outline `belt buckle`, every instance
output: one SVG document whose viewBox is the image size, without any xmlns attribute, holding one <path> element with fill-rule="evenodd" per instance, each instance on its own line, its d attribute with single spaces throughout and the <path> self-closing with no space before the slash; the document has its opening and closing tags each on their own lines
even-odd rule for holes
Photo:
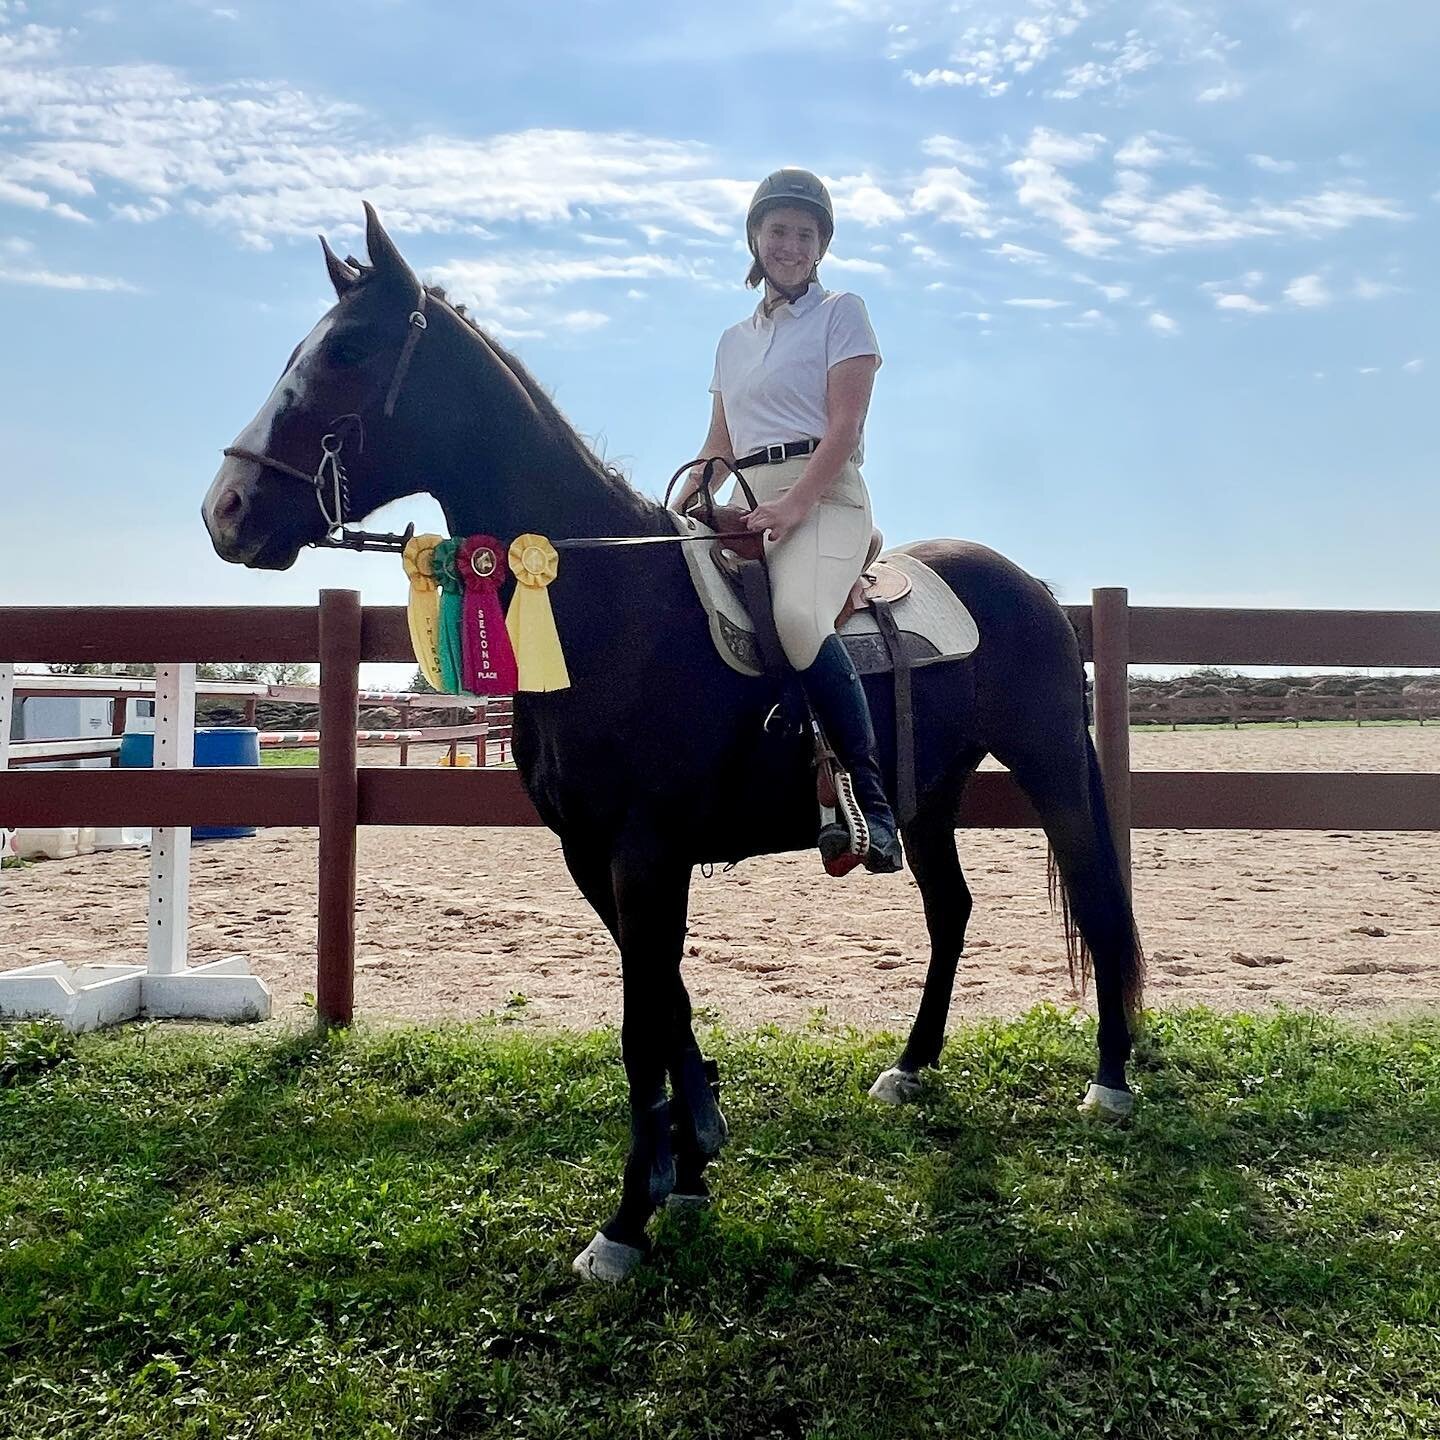
<svg viewBox="0 0 1440 1440">
<path fill-rule="evenodd" d="M 783 462 L 786 458 L 784 443 L 766 445 L 766 463 L 774 464 Z"/>
</svg>

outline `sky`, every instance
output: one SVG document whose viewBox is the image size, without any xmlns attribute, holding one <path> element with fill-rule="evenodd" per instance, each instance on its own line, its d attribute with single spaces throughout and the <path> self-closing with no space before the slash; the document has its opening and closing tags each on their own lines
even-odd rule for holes
<svg viewBox="0 0 1440 1440">
<path fill-rule="evenodd" d="M 405 580 L 392 557 L 307 553 L 283 575 L 227 567 L 212 553 L 197 512 L 222 450 L 260 408 L 288 354 L 333 300 L 315 235 L 361 254 L 363 199 L 372 201 L 409 260 L 519 354 L 581 433 L 652 495 L 705 437 L 714 346 L 722 329 L 750 312 L 742 215 L 759 177 L 785 163 L 816 169 L 834 193 L 838 227 L 821 279 L 864 297 L 884 353 L 865 439 L 875 517 L 892 543 L 946 534 L 990 543 L 1079 603 L 1095 585 L 1128 585 L 1133 603 L 1440 609 L 1435 263 L 1440 216 L 1440 8 L 1430 0 L 1290 0 L 735 0 L 723 8 L 625 0 L 302 3 L 0 0 L 0 604 L 312 603 L 320 586 L 354 586 L 372 603 L 403 603 Z M 382 511 L 382 528 L 439 528 L 439 509 L 419 498 Z"/>
</svg>

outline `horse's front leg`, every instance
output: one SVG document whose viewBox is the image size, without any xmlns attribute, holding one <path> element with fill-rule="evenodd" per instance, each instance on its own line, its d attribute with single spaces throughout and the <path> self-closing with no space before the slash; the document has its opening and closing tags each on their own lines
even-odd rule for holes
<svg viewBox="0 0 1440 1440">
<path fill-rule="evenodd" d="M 701 1208 L 709 1201 L 709 1188 L 703 1177 L 707 1164 L 720 1152 L 729 1131 L 719 1105 L 719 1079 L 717 1062 L 704 1057 L 693 1034 L 691 1001 L 677 968 L 675 979 L 675 1009 L 673 1039 L 667 1067 L 670 1078 L 674 1149 L 676 1160 L 676 1186 L 668 1201 L 670 1208 Z"/>
<path fill-rule="evenodd" d="M 666 1093 L 666 1068 L 675 1043 L 675 996 L 687 915 L 690 867 L 647 846 L 640 850 L 621 850 L 611 862 L 623 975 L 622 1052 L 628 1081 L 631 1118 L 631 1145 L 625 1166 L 619 1207 L 573 1264 L 587 1278 L 614 1281 L 623 1280 L 648 1253 L 647 1222 L 676 1186 L 670 1103 Z"/>
</svg>

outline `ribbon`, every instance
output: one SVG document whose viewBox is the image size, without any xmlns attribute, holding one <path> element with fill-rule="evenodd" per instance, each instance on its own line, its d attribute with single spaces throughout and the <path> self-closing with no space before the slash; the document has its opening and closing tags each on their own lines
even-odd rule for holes
<svg viewBox="0 0 1440 1440">
<path fill-rule="evenodd" d="M 524 533 L 515 539 L 509 548 L 509 566 L 518 583 L 505 621 L 518 663 L 518 690 L 542 692 L 568 689 L 570 684 L 547 589 L 558 573 L 558 553 L 544 536 Z"/>
<path fill-rule="evenodd" d="M 445 689 L 439 655 L 439 594 L 434 572 L 434 550 L 443 538 L 433 533 L 413 536 L 403 549 L 403 566 L 410 583 L 407 605 L 407 620 L 415 656 L 421 672 L 428 684 L 437 691 Z"/>
<path fill-rule="evenodd" d="M 462 587 L 456 568 L 458 551 L 462 541 L 452 537 L 437 544 L 433 553 L 433 571 L 440 588 L 438 650 L 443 690 L 449 693 L 463 693 Z"/>
<path fill-rule="evenodd" d="M 499 541 L 488 535 L 476 535 L 461 541 L 455 567 L 464 588 L 462 611 L 462 681 L 469 692 L 479 695 L 512 695 L 517 687 L 517 662 L 503 618 L 498 591 L 508 572 Z"/>
</svg>

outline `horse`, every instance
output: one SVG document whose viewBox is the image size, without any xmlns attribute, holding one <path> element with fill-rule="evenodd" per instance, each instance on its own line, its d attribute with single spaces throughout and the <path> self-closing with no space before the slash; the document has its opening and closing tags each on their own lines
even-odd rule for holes
<svg viewBox="0 0 1440 1440">
<path fill-rule="evenodd" d="M 570 549 L 549 592 L 571 679 L 570 689 L 514 696 L 513 756 L 529 798 L 559 839 L 571 877 L 617 944 L 622 962 L 622 1048 L 632 1133 L 617 1207 L 574 1263 L 584 1276 L 614 1281 L 626 1276 L 650 1253 L 646 1227 L 659 1206 L 708 1203 L 706 1168 L 727 1138 L 715 1070 L 697 1045 L 681 965 L 693 868 L 814 846 L 818 821 L 808 741 L 766 731 L 776 685 L 734 672 L 717 653 L 677 543 Z M 320 239 L 336 302 L 294 351 L 267 401 L 229 449 L 201 508 L 215 551 L 226 561 L 263 569 L 288 569 L 303 550 L 397 498 L 426 491 L 440 503 L 451 535 L 644 538 L 676 534 L 666 510 L 596 458 L 521 363 L 412 271 L 367 202 L 367 262 L 340 258 Z M 954 840 L 957 808 L 968 778 L 988 753 L 1008 768 L 1041 819 L 1061 885 L 1070 965 L 1093 977 L 1098 1015 L 1097 1070 L 1081 1107 L 1122 1117 L 1134 1101 L 1125 1077 L 1145 968 L 1087 725 L 1083 663 L 1074 629 L 1048 587 L 990 548 L 942 538 L 904 547 L 942 576 L 976 620 L 982 641 L 971 657 L 918 669 L 913 676 L 915 812 L 902 823 L 903 850 L 922 897 L 931 950 L 923 997 L 901 1053 L 870 1093 L 893 1104 L 918 1096 L 924 1071 L 939 1064 L 955 974 L 973 905 Z M 893 792 L 895 731 L 880 676 L 865 680 L 888 784 Z"/>
</svg>

